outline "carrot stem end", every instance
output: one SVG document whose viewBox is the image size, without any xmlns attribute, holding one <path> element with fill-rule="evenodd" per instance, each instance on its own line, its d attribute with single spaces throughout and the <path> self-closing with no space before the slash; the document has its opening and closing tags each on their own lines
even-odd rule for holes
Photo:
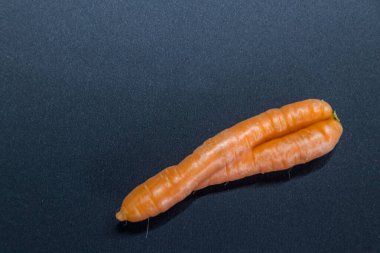
<svg viewBox="0 0 380 253">
<path fill-rule="evenodd" d="M 340 122 L 340 120 L 338 116 L 337 115 L 336 111 L 334 109 L 333 114 L 333 118 L 339 122 Z"/>
</svg>

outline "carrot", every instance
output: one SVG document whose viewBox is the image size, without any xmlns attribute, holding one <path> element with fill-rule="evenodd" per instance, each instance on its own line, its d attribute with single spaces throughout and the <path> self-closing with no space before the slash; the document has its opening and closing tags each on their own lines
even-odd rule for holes
<svg viewBox="0 0 380 253">
<path fill-rule="evenodd" d="M 293 133 L 270 141 L 253 148 L 251 152 L 245 153 L 237 163 L 231 168 L 226 168 L 215 173 L 196 187 L 197 190 L 209 186 L 239 179 L 261 173 L 264 173 L 288 169 L 296 165 L 308 162 L 324 155 L 331 151 L 337 143 L 342 133 L 342 125 L 335 119 L 330 119 L 325 121 L 319 122 Z"/>
<path fill-rule="evenodd" d="M 218 183 L 220 180 L 229 181 L 229 175 L 219 180 L 212 179 L 213 175 L 218 175 L 222 169 L 232 171 L 236 168 L 243 168 L 235 165 L 242 163 L 249 164 L 248 154 L 252 153 L 252 149 L 264 143 L 311 126 L 319 122 L 328 120 L 332 118 L 332 110 L 329 104 L 323 101 L 314 99 L 302 101 L 287 105 L 279 109 L 272 109 L 259 115 L 241 122 L 209 139 L 177 165 L 168 167 L 138 186 L 126 196 L 122 204 L 120 211 L 116 214 L 116 218 L 120 221 L 128 220 L 134 222 L 143 220 L 157 215 L 165 211 L 186 197 L 195 189 L 200 186 L 210 178 L 211 181 L 203 185 L 204 188 L 207 184 Z"/>
</svg>

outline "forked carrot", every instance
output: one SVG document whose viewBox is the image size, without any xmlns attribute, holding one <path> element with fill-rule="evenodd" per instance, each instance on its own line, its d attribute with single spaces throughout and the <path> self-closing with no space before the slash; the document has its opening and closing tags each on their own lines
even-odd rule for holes
<svg viewBox="0 0 380 253">
<path fill-rule="evenodd" d="M 325 121 L 319 122 L 293 133 L 270 141 L 257 146 L 250 151 L 246 153 L 232 166 L 218 171 L 197 186 L 196 190 L 204 188 L 208 186 L 236 180 L 257 174 L 283 170 L 290 168 L 296 165 L 308 162 L 324 155 L 331 151 L 337 143 L 342 133 L 342 125 L 335 119 L 330 119 Z"/>
<path fill-rule="evenodd" d="M 300 163 L 303 163 L 329 152 L 336 144 L 341 134 L 342 129 L 339 123 L 333 119 L 333 113 L 331 107 L 325 101 L 311 99 L 287 105 L 279 109 L 272 109 L 264 113 L 241 122 L 209 139 L 177 165 L 166 168 L 137 187 L 125 197 L 120 210 L 115 217 L 120 221 L 140 221 L 164 212 L 190 194 L 193 190 L 202 188 L 206 186 L 236 179 L 257 173 L 261 173 L 288 168 Z"/>
</svg>

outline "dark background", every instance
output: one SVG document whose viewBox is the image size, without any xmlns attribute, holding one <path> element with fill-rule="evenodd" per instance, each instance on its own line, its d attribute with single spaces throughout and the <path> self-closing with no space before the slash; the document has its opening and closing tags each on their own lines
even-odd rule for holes
<svg viewBox="0 0 380 253">
<path fill-rule="evenodd" d="M 0 68 L 0 252 L 192 252 L 196 251 L 309 252 L 379 252 L 380 246 L 380 116 L 380 4 L 378 0 L 334 1 L 280 1 L 276 0 L 226 1 L 143 1 L 109 0 L 35 1 L 0 1 Z M 167 166 L 176 164 L 206 139 L 237 122 L 266 110 L 306 98 L 326 99 L 337 111 L 345 129 L 339 144 L 331 154 L 310 163 L 285 172 L 259 176 L 197 192 L 163 215 L 150 219 L 149 236 L 145 238 L 146 222 L 124 226 L 116 221 L 114 216 L 124 196 L 138 184 Z"/>
</svg>

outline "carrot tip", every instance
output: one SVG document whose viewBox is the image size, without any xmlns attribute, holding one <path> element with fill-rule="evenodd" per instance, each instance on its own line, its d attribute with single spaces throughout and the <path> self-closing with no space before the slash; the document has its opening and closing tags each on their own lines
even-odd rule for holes
<svg viewBox="0 0 380 253">
<path fill-rule="evenodd" d="M 121 209 L 119 212 L 117 212 L 115 216 L 117 220 L 119 220 L 121 222 L 126 220 L 126 215 L 125 217 L 124 211 L 123 213 Z"/>
<path fill-rule="evenodd" d="M 338 116 L 337 115 L 336 111 L 334 109 L 333 114 L 333 118 L 339 122 L 340 122 L 340 120 Z"/>
</svg>

